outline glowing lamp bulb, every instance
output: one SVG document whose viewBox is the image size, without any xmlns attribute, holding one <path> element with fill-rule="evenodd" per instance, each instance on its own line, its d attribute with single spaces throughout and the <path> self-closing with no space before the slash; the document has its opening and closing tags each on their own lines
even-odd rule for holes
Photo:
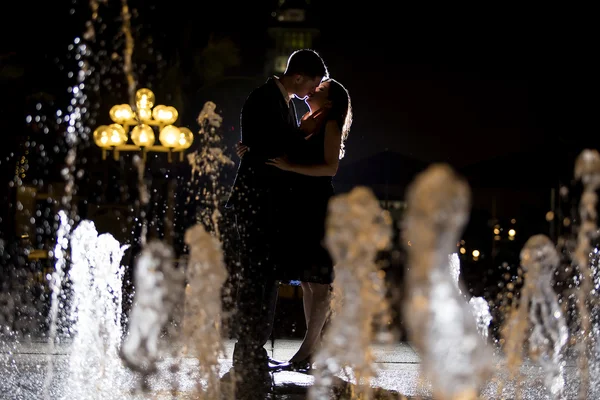
<svg viewBox="0 0 600 400">
<path fill-rule="evenodd" d="M 178 112 L 174 107 L 161 105 L 158 105 L 153 109 L 152 114 L 153 118 L 157 121 L 166 124 L 173 124 L 177 120 L 178 116 Z"/>
<path fill-rule="evenodd" d="M 124 128 L 118 124 L 112 124 L 108 126 L 109 136 L 109 142 L 110 146 L 118 146 L 127 142 L 127 135 Z"/>
<path fill-rule="evenodd" d="M 177 148 L 180 135 L 180 129 L 172 125 L 166 125 L 161 131 L 159 136 L 159 140 L 163 146 L 170 148 Z"/>
<path fill-rule="evenodd" d="M 109 113 L 111 118 L 115 123 L 122 124 L 132 120 L 134 113 L 129 104 L 123 104 L 119 105 L 116 105 L 112 107 Z"/>
<path fill-rule="evenodd" d="M 150 89 L 145 88 L 139 89 L 136 93 L 136 104 L 138 109 L 145 109 L 150 110 L 154 105 L 155 99 L 155 95 Z"/>
<path fill-rule="evenodd" d="M 103 126 L 100 126 L 94 131 L 93 136 L 94 141 L 96 145 L 102 148 L 108 148 L 110 147 L 109 140 L 109 127 L 105 125 L 101 125 Z"/>
<path fill-rule="evenodd" d="M 176 147 L 179 149 L 186 149 L 190 147 L 193 142 L 193 134 L 190 129 L 189 129 L 185 127 L 181 127 L 179 128 L 180 132 Z"/>
<path fill-rule="evenodd" d="M 152 128 L 145 124 L 140 124 L 133 128 L 131 134 L 132 141 L 138 146 L 141 147 L 150 146 L 154 144 L 155 138 L 154 132 Z"/>
</svg>

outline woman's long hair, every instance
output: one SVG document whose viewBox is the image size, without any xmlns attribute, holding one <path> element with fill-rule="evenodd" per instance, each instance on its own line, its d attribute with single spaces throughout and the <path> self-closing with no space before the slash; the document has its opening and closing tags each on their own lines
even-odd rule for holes
<svg viewBox="0 0 600 400">
<path fill-rule="evenodd" d="M 343 158 L 345 154 L 345 142 L 348 137 L 353 118 L 351 102 L 350 96 L 346 88 L 340 83 L 334 79 L 328 78 L 323 82 L 329 82 L 329 88 L 328 97 L 331 102 L 332 106 L 329 112 L 329 119 L 332 119 L 336 121 L 341 130 L 341 141 L 339 159 Z"/>
</svg>

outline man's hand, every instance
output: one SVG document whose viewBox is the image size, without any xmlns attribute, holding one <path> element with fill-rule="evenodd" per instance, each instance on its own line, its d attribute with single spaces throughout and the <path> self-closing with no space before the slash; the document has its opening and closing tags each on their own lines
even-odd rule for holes
<svg viewBox="0 0 600 400">
<path fill-rule="evenodd" d="M 245 153 L 250 150 L 248 146 L 243 145 L 241 141 L 239 141 L 236 145 L 236 153 L 240 159 L 241 158 L 242 158 Z"/>
<path fill-rule="evenodd" d="M 284 156 L 285 157 L 278 157 L 273 159 L 269 159 L 265 164 L 274 166 L 282 170 L 286 171 L 290 171 L 292 170 L 292 166 L 288 159 Z"/>
</svg>

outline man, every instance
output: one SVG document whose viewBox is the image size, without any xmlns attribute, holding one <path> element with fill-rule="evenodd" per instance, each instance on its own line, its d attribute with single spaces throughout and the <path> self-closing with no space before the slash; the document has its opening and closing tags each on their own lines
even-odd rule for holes
<svg viewBox="0 0 600 400">
<path fill-rule="evenodd" d="M 241 131 L 243 143 L 251 149 L 240 162 L 227 207 L 232 207 L 240 240 L 240 266 L 237 280 L 239 284 L 236 298 L 237 336 L 233 357 L 234 369 L 242 381 L 255 382 L 259 381 L 255 372 L 262 373 L 268 371 L 269 359 L 264 346 L 271 334 L 277 298 L 277 284 L 272 275 L 274 271 L 270 246 L 274 241 L 277 233 L 273 226 L 273 219 L 277 214 L 279 195 L 285 188 L 287 183 L 294 178 L 294 174 L 266 164 L 268 159 L 282 156 L 290 149 L 302 142 L 306 136 L 313 132 L 319 122 L 316 118 L 303 119 L 299 128 L 294 104 L 291 100 L 292 95 L 302 100 L 313 93 L 323 78 L 327 76 L 327 69 L 321 57 L 314 50 L 305 49 L 296 51 L 289 57 L 286 69 L 282 76 L 269 78 L 266 83 L 253 91 L 246 100 L 241 113 Z"/>
</svg>

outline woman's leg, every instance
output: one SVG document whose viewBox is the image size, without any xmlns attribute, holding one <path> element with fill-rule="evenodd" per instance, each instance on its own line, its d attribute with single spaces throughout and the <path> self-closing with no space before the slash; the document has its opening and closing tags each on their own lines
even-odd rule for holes
<svg viewBox="0 0 600 400">
<path fill-rule="evenodd" d="M 312 304 L 312 291 L 308 282 L 301 282 L 301 286 L 303 294 L 303 305 L 305 317 L 306 326 L 308 330 L 308 327 L 310 319 L 310 315 Z"/>
<path fill-rule="evenodd" d="M 331 298 L 330 289 L 330 285 L 326 284 L 311 283 L 308 283 L 312 294 L 311 304 L 307 326 L 307 330 L 303 341 L 299 349 L 296 353 L 290 360 L 291 362 L 300 361 L 304 361 L 312 355 L 321 337 L 321 332 L 330 311 L 330 302 Z"/>
</svg>

